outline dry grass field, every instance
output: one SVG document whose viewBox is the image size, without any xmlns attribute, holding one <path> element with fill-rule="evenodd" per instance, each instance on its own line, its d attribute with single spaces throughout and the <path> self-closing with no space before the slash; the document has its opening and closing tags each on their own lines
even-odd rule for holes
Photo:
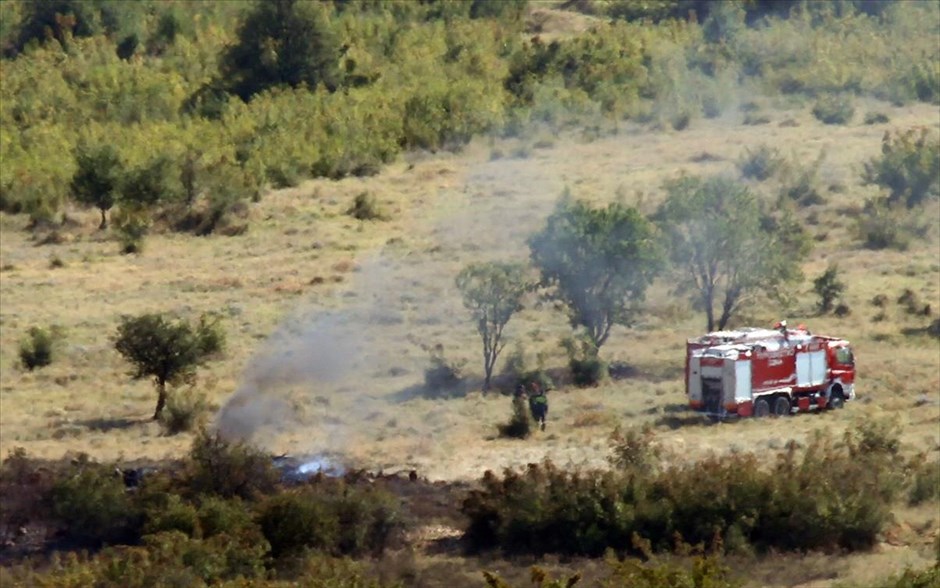
<svg viewBox="0 0 940 588">
<path fill-rule="evenodd" d="M 886 130 L 940 126 L 937 106 L 863 103 L 853 125 L 826 126 L 813 119 L 809 104 L 765 104 L 769 124 L 743 125 L 743 113 L 734 109 L 718 120 L 696 120 L 682 133 L 629 124 L 595 133 L 535 131 L 522 139 L 478 139 L 462 154 L 410 155 L 371 178 L 314 181 L 268 194 L 252 208 L 246 235 L 197 238 L 167 233 L 148 236 L 143 255 L 119 255 L 117 244 L 96 233 L 97 212 L 73 210 L 56 243 L 40 245 L 26 228 L 26 218 L 0 215 L 0 454 L 22 446 L 33 456 L 52 458 L 83 451 L 101 460 L 159 459 L 183 455 L 192 437 L 163 435 L 151 416 L 156 395 L 150 381 L 133 381 L 111 342 L 121 315 L 168 311 L 192 318 L 207 310 L 223 314 L 228 343 L 225 358 L 200 369 L 195 387 L 226 415 L 220 424 L 278 453 L 340 452 L 358 466 L 387 472 L 414 468 L 430 479 L 476 479 L 487 469 L 519 466 L 548 457 L 560 465 L 604 466 L 613 427 L 651 424 L 671 459 L 691 460 L 712 452 L 744 451 L 772 455 L 792 440 L 806 445 L 820 429 L 838 435 L 867 416 L 892 417 L 901 425 L 905 453 L 940 460 L 940 343 L 918 332 L 940 312 L 940 209 L 934 201 L 926 211 L 930 237 L 904 252 L 863 250 L 853 233 L 854 215 L 876 188 L 861 185 L 862 164 L 878 154 Z M 662 182 L 679 174 L 737 173 L 736 163 L 745 151 L 765 144 L 805 166 L 824 153 L 820 176 L 826 202 L 800 211 L 816 242 L 792 308 L 750 308 L 746 320 L 762 326 L 781 318 L 850 339 L 856 347 L 859 399 L 838 412 L 781 419 L 714 424 L 685 413 L 682 385 L 684 340 L 704 330 L 704 317 L 673 296 L 665 280 L 651 291 L 643 323 L 634 328 L 615 330 L 601 355 L 632 367 L 636 375 L 584 390 L 563 386 L 552 394 L 548 429 L 525 441 L 496 439 L 496 424 L 509 418 L 508 397 L 478 392 L 482 376 L 479 339 L 454 287 L 454 276 L 468 261 L 527 258 L 526 237 L 539 228 L 566 186 L 578 197 L 601 203 L 619 198 L 650 213 L 662 198 Z M 899 509 L 894 527 L 876 552 L 836 558 L 818 555 L 794 556 L 778 565 L 803 567 L 802 586 L 826 586 L 843 579 L 863 584 L 908 566 L 927 566 L 940 521 L 933 506 Z M 566 358 L 557 341 L 570 331 L 563 315 L 534 301 L 508 324 L 505 357 L 520 345 L 531 367 L 564 368 Z M 422 385 L 431 347 L 440 344 L 447 359 L 462 362 L 469 392 L 453 397 L 429 397 Z M 66 335 L 51 366 L 31 372 L 19 366 L 18 343 L 31 326 L 61 325 Z M 847 288 L 848 318 L 817 317 L 811 280 L 833 262 L 838 263 Z M 375 196 L 390 218 L 386 221 L 360 222 L 344 213 L 362 191 Z M 933 317 L 910 316 L 895 301 L 907 288 L 932 309 Z M 765 566 L 752 575 L 757 585 L 774 585 L 783 574 Z M 886 113 L 891 122 L 866 126 L 859 121 L 868 110 Z M 870 304 L 877 294 L 888 298 L 885 309 Z"/>
</svg>

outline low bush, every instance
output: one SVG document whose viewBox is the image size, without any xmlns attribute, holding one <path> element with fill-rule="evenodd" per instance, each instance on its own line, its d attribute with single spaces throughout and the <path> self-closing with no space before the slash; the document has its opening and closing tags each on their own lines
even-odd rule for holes
<svg viewBox="0 0 940 588">
<path fill-rule="evenodd" d="M 839 280 L 839 271 L 837 265 L 832 264 L 819 276 L 814 279 L 813 285 L 814 291 L 819 298 L 818 307 L 820 313 L 825 314 L 832 310 L 836 300 L 841 297 L 846 288 L 846 284 Z"/>
<path fill-rule="evenodd" d="M 143 514 L 125 490 L 123 480 L 112 467 L 92 462 L 85 455 L 75 462 L 71 475 L 60 477 L 50 490 L 49 502 L 52 515 L 62 525 L 67 535 L 75 541 L 88 546 L 99 546 L 103 544 L 130 543 L 138 536 Z"/>
<path fill-rule="evenodd" d="M 562 340 L 561 344 L 568 356 L 568 365 L 572 381 L 576 386 L 585 387 L 596 386 L 609 376 L 608 364 L 599 357 L 597 348 L 588 337 L 569 337 Z"/>
<path fill-rule="evenodd" d="M 196 436 L 186 464 L 186 483 L 193 494 L 203 494 L 214 495 L 226 498 L 237 497 L 250 500 L 272 492 L 280 480 L 280 474 L 274 466 L 270 457 L 261 451 L 245 443 L 227 441 L 217 433 L 210 433 L 204 430 Z"/>
<path fill-rule="evenodd" d="M 387 215 L 381 208 L 375 196 L 367 192 L 360 192 L 355 198 L 353 203 L 345 213 L 359 220 L 387 220 Z"/>
<path fill-rule="evenodd" d="M 908 497 L 909 503 L 913 505 L 917 505 L 924 502 L 940 500 L 940 463 L 932 461 L 923 464 L 915 471 Z"/>
<path fill-rule="evenodd" d="M 22 364 L 29 371 L 50 365 L 53 360 L 53 354 L 56 343 L 62 336 L 62 330 L 56 327 L 46 328 L 34 326 L 29 329 L 25 338 L 20 342 L 19 351 L 19 357 Z"/>
<path fill-rule="evenodd" d="M 887 204 L 903 203 L 911 208 L 940 193 L 940 136 L 923 128 L 894 134 L 885 133 L 882 143 L 882 155 L 866 163 L 863 175 L 864 181 L 869 184 L 875 184 L 888 190 Z"/>
<path fill-rule="evenodd" d="M 670 550 L 678 537 L 691 544 L 710 544 L 718 538 L 726 551 L 828 549 L 834 548 L 863 549 L 873 545 L 890 516 L 890 505 L 903 488 L 906 467 L 899 467 L 896 429 L 891 423 L 865 422 L 838 443 L 829 436 L 819 434 L 803 453 L 792 445 L 769 470 L 756 455 L 743 454 L 714 457 L 692 464 L 675 464 L 654 473 L 650 454 L 652 441 L 645 433 L 631 432 L 614 439 L 612 461 L 627 468 L 621 471 L 563 471 L 548 462 L 519 471 L 506 470 L 501 477 L 487 471 L 480 489 L 471 492 L 461 507 L 470 520 L 465 537 L 473 548 L 497 547 L 508 553 L 551 553 L 597 555 L 608 549 L 636 552 Z"/>
<path fill-rule="evenodd" d="M 271 546 L 271 555 L 276 558 L 296 556 L 307 549 L 315 549 L 338 555 L 381 554 L 402 527 L 398 506 L 393 497 L 379 490 L 349 486 L 341 481 L 326 480 L 299 490 L 285 492 L 270 498 L 261 505 L 258 520 L 264 536 Z"/>
<path fill-rule="evenodd" d="M 825 124 L 835 125 L 842 124 L 848 124 L 853 118 L 855 111 L 854 101 L 849 95 L 826 95 L 819 98 L 816 102 L 812 110 L 814 117 Z"/>
<path fill-rule="evenodd" d="M 191 389 L 187 389 L 168 395 L 166 405 L 159 418 L 160 422 L 167 434 L 171 435 L 194 430 L 205 424 L 209 409 L 205 395 Z"/>
<path fill-rule="evenodd" d="M 778 150 L 767 145 L 762 145 L 753 150 L 747 149 L 744 156 L 737 163 L 739 169 L 743 177 L 763 181 L 772 177 L 781 169 L 785 162 L 784 158 L 780 154 Z"/>
<path fill-rule="evenodd" d="M 886 249 L 907 250 L 913 241 L 926 235 L 928 228 L 924 223 L 924 219 L 912 214 L 901 206 L 893 205 L 884 199 L 874 199 L 866 202 L 864 209 L 856 221 L 855 232 L 866 248 L 875 250 Z"/>
<path fill-rule="evenodd" d="M 660 449 L 654 442 L 654 435 L 652 429 L 648 427 L 640 428 L 630 428 L 624 431 L 618 426 L 611 435 L 609 442 L 611 453 L 608 459 L 609 463 L 616 469 L 626 471 L 635 471 L 645 475 L 653 473 L 659 469 Z"/>
<path fill-rule="evenodd" d="M 512 414 L 508 422 L 498 425 L 499 437 L 509 438 L 524 439 L 530 436 L 532 424 L 527 403 L 524 395 L 520 394 L 516 394 L 513 398 L 512 403 Z"/>
</svg>

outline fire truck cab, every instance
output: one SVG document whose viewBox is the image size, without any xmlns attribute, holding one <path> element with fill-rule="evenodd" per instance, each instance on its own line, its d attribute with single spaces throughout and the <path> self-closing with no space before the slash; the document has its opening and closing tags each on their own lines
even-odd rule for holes
<svg viewBox="0 0 940 588">
<path fill-rule="evenodd" d="M 788 329 L 785 324 L 779 329 L 744 328 L 732 331 L 713 332 L 687 341 L 686 368 L 686 391 L 691 408 L 715 416 L 764 417 L 770 415 L 782 416 L 797 412 L 843 407 L 845 401 L 855 399 L 854 379 L 855 373 L 854 357 L 850 343 L 843 339 L 813 334 L 803 327 Z"/>
</svg>

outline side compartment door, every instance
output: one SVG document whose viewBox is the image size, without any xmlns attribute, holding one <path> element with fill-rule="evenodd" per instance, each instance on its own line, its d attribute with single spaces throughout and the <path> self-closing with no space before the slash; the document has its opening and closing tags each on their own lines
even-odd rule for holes
<svg viewBox="0 0 940 588">
<path fill-rule="evenodd" d="M 797 352 L 795 357 L 796 365 L 796 386 L 801 387 L 811 385 L 812 374 L 810 353 L 802 352 Z"/>
<path fill-rule="evenodd" d="M 818 385 L 823 383 L 826 379 L 827 368 L 826 361 L 826 354 L 825 350 L 816 350 L 807 354 L 810 360 L 810 385 Z"/>
<path fill-rule="evenodd" d="M 752 366 L 750 360 L 740 360 L 735 363 L 735 383 L 734 402 L 739 403 L 751 400 L 752 394 Z"/>
</svg>

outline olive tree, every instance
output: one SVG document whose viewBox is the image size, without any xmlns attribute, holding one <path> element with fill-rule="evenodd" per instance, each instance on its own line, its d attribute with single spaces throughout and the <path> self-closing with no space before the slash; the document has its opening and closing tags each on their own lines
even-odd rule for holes
<svg viewBox="0 0 940 588">
<path fill-rule="evenodd" d="M 76 154 L 77 169 L 71 180 L 70 187 L 71 196 L 79 203 L 100 209 L 101 219 L 99 230 L 107 229 L 107 220 L 106 213 L 114 205 L 119 193 L 122 170 L 122 163 L 118 154 L 112 145 L 104 145 L 79 148 Z"/>
<path fill-rule="evenodd" d="M 732 317 L 747 302 L 762 294 L 779 301 L 787 299 L 788 285 L 801 279 L 800 262 L 808 251 L 809 243 L 803 230 L 783 211 L 769 212 L 763 209 L 756 195 L 744 184 L 723 176 L 707 178 L 685 176 L 666 183 L 667 198 L 655 216 L 668 243 L 669 254 L 676 272 L 678 291 L 689 295 L 695 307 L 706 313 L 708 331 L 724 329 Z"/>
<path fill-rule="evenodd" d="M 606 341 L 614 324 L 631 325 L 645 296 L 645 291 L 662 267 L 660 251 L 653 225 L 636 209 L 615 202 L 604 208 L 593 208 L 586 203 L 564 196 L 549 217 L 546 226 L 529 239 L 532 260 L 541 273 L 543 284 L 554 288 L 553 295 L 567 306 L 572 327 L 582 326 L 593 345 L 598 348 Z"/>
<path fill-rule="evenodd" d="M 528 288 L 525 276 L 525 265 L 517 263 L 496 262 L 470 264 L 461 271 L 456 278 L 456 284 L 462 295 L 465 307 L 472 312 L 482 341 L 485 378 L 483 390 L 488 392 L 494 366 L 505 345 L 503 335 L 504 329 L 510 319 L 522 306 L 522 299 Z"/>
<path fill-rule="evenodd" d="M 224 344 L 224 336 L 216 320 L 206 315 L 202 316 L 197 324 L 193 325 L 183 319 L 175 319 L 162 314 L 151 313 L 133 317 L 123 317 L 114 340 L 117 351 L 134 366 L 132 377 L 138 379 L 151 376 L 159 394 L 153 419 L 159 419 L 167 400 L 167 384 L 175 384 L 189 380 L 194 376 L 196 367 L 220 352 Z"/>
</svg>

